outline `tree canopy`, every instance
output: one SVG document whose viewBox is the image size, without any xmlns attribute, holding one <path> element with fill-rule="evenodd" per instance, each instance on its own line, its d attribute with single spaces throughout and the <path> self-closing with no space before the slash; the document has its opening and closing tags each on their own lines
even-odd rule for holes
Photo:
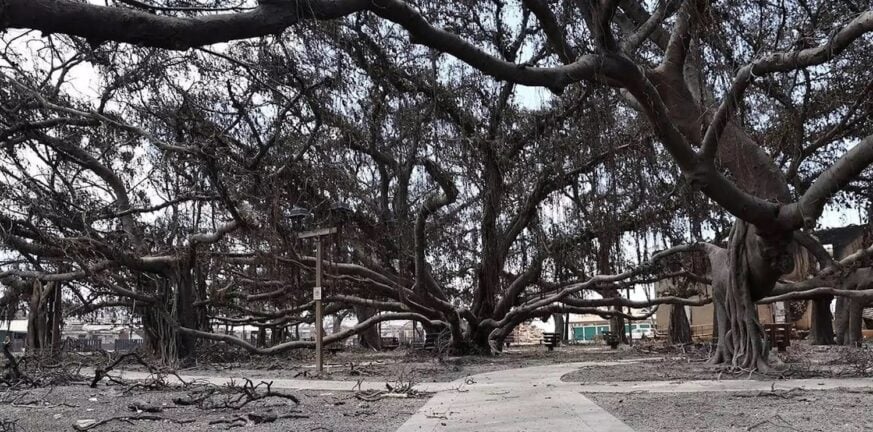
<svg viewBox="0 0 873 432">
<path fill-rule="evenodd" d="M 0 0 L 0 26 L 6 27 L 0 52 L 0 238 L 4 251 L 0 279 L 7 288 L 0 304 L 14 305 L 29 300 L 31 310 L 63 290 L 68 314 L 88 314 L 100 308 L 127 308 L 142 316 L 155 351 L 169 357 L 191 353 L 195 338 L 223 340 L 263 354 L 312 345 L 308 341 L 289 341 L 265 348 L 210 331 L 216 323 L 247 323 L 274 329 L 312 320 L 310 295 L 316 258 L 310 241 L 299 238 L 301 226 L 342 226 L 328 248 L 326 298 L 328 314 L 356 314 L 358 324 L 330 341 L 364 333 L 379 321 L 408 318 L 448 332 L 456 351 L 491 351 L 520 322 L 557 313 L 574 312 L 635 319 L 619 307 L 635 306 L 654 313 L 659 303 L 696 304 L 709 301 L 677 295 L 633 302 L 621 291 L 667 278 L 713 284 L 720 317 L 720 360 L 744 367 L 767 367 L 756 318 L 745 319 L 751 304 L 777 296 L 804 298 L 847 294 L 852 269 L 867 267 L 866 255 L 836 264 L 811 235 L 827 205 L 841 211 L 869 206 L 873 134 L 872 10 L 852 1 L 723 2 L 683 1 L 473 1 L 451 2 L 383 0 L 234 1 L 121 0 L 100 4 L 62 0 Z M 816 256 L 820 270 L 798 284 L 784 281 L 802 247 Z M 851 285 L 859 302 L 871 295 L 861 283 Z"/>
</svg>

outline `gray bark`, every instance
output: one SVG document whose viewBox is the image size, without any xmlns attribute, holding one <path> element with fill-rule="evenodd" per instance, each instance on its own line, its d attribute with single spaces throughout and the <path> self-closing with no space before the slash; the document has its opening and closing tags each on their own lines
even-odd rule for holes
<svg viewBox="0 0 873 432">
<path fill-rule="evenodd" d="M 830 308 L 832 297 L 828 297 L 823 299 L 817 299 L 812 302 L 812 319 L 810 337 L 812 345 L 830 345 L 834 343 L 834 338 L 833 317 Z"/>
<path fill-rule="evenodd" d="M 685 311 L 685 307 L 680 305 L 676 305 L 671 308 L 670 314 L 669 333 L 669 339 L 671 344 L 686 344 L 692 342 L 692 338 L 689 320 Z"/>
</svg>

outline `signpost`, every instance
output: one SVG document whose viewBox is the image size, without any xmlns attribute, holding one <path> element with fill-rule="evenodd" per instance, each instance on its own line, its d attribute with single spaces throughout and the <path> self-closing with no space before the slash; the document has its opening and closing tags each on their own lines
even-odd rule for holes
<svg viewBox="0 0 873 432">
<path fill-rule="evenodd" d="M 322 298 L 323 276 L 323 256 L 322 237 L 337 233 L 337 228 L 333 227 L 306 231 L 299 234 L 298 238 L 302 239 L 314 237 L 316 242 L 316 277 L 315 286 L 313 289 L 313 298 L 315 305 L 315 331 L 316 353 L 316 373 L 320 375 L 323 371 L 323 313 Z"/>
</svg>

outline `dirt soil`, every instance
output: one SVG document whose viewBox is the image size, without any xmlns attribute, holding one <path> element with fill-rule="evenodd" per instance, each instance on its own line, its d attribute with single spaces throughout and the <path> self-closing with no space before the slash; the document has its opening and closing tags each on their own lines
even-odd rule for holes
<svg viewBox="0 0 873 432">
<path fill-rule="evenodd" d="M 873 375 L 873 349 L 836 346 L 811 346 L 798 341 L 784 353 L 774 353 L 782 363 L 779 371 L 770 374 L 750 373 L 746 371 L 728 371 L 723 368 L 706 364 L 707 354 L 701 351 L 684 353 L 677 351 L 646 362 L 623 364 L 606 367 L 584 367 L 575 372 L 565 375 L 562 380 L 568 382 L 663 381 L 748 379 L 770 381 L 776 379 L 863 377 Z"/>
<path fill-rule="evenodd" d="M 14 430 L 3 425 L 15 424 L 15 432 L 70 431 L 78 421 L 106 419 L 121 416 L 139 417 L 144 416 L 157 416 L 182 422 L 178 423 L 168 420 L 150 421 L 146 420 L 114 421 L 89 430 L 96 431 L 127 431 L 156 432 L 169 430 L 179 432 L 228 429 L 228 424 L 209 425 L 210 421 L 233 418 L 239 415 L 272 413 L 277 415 L 292 414 L 300 418 L 279 419 L 272 423 L 255 424 L 250 421 L 243 428 L 248 431 L 296 431 L 345 432 L 394 431 L 426 402 L 426 398 L 386 398 L 373 402 L 358 400 L 353 393 L 281 390 L 297 397 L 301 404 L 279 398 L 271 398 L 250 403 L 239 410 L 226 409 L 206 410 L 191 406 L 178 406 L 173 403 L 174 398 L 187 396 L 186 391 L 136 391 L 132 394 L 126 394 L 123 387 L 99 385 L 95 390 L 83 385 L 27 390 L 7 390 L 0 392 L 0 430 Z M 163 408 L 161 413 L 138 413 L 127 408 L 134 403 L 142 403 Z"/>
<path fill-rule="evenodd" d="M 485 372 L 523 367 L 582 361 L 601 361 L 658 356 L 625 347 L 616 351 L 600 346 L 584 346 L 572 345 L 559 347 L 549 353 L 544 346 L 512 347 L 497 355 L 487 356 L 440 357 L 428 351 L 400 349 L 383 352 L 355 350 L 341 352 L 327 356 L 325 363 L 325 373 L 319 377 L 314 376 L 314 365 L 311 353 L 301 351 L 294 353 L 293 357 L 269 358 L 254 357 L 245 361 L 231 362 L 201 362 L 197 365 L 178 371 L 186 375 L 241 376 L 252 378 L 288 378 L 309 379 L 387 381 L 446 382 Z M 134 364 L 128 370 L 138 370 Z"/>
<path fill-rule="evenodd" d="M 717 393 L 713 392 L 685 393 L 586 394 L 586 396 L 639 432 L 656 431 L 682 432 L 687 431 L 753 431 L 757 432 L 774 431 L 782 432 L 795 431 L 840 431 L 844 432 L 873 430 L 873 414 L 867 408 L 873 404 L 873 394 L 842 389 L 829 391 L 799 391 L 748 393 Z"/>
</svg>

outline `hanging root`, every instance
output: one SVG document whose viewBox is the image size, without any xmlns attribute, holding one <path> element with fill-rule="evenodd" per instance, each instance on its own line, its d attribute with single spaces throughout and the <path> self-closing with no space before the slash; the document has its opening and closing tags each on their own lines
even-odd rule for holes
<svg viewBox="0 0 873 432">
<path fill-rule="evenodd" d="M 738 219 L 732 231 L 728 254 L 729 271 L 723 294 L 716 296 L 718 328 L 719 334 L 718 348 L 710 363 L 715 364 L 729 364 L 731 369 L 757 371 L 765 373 L 772 370 L 769 360 L 769 348 L 764 341 L 764 333 L 758 319 L 757 309 L 751 295 L 748 255 L 746 245 L 749 225 Z"/>
</svg>

